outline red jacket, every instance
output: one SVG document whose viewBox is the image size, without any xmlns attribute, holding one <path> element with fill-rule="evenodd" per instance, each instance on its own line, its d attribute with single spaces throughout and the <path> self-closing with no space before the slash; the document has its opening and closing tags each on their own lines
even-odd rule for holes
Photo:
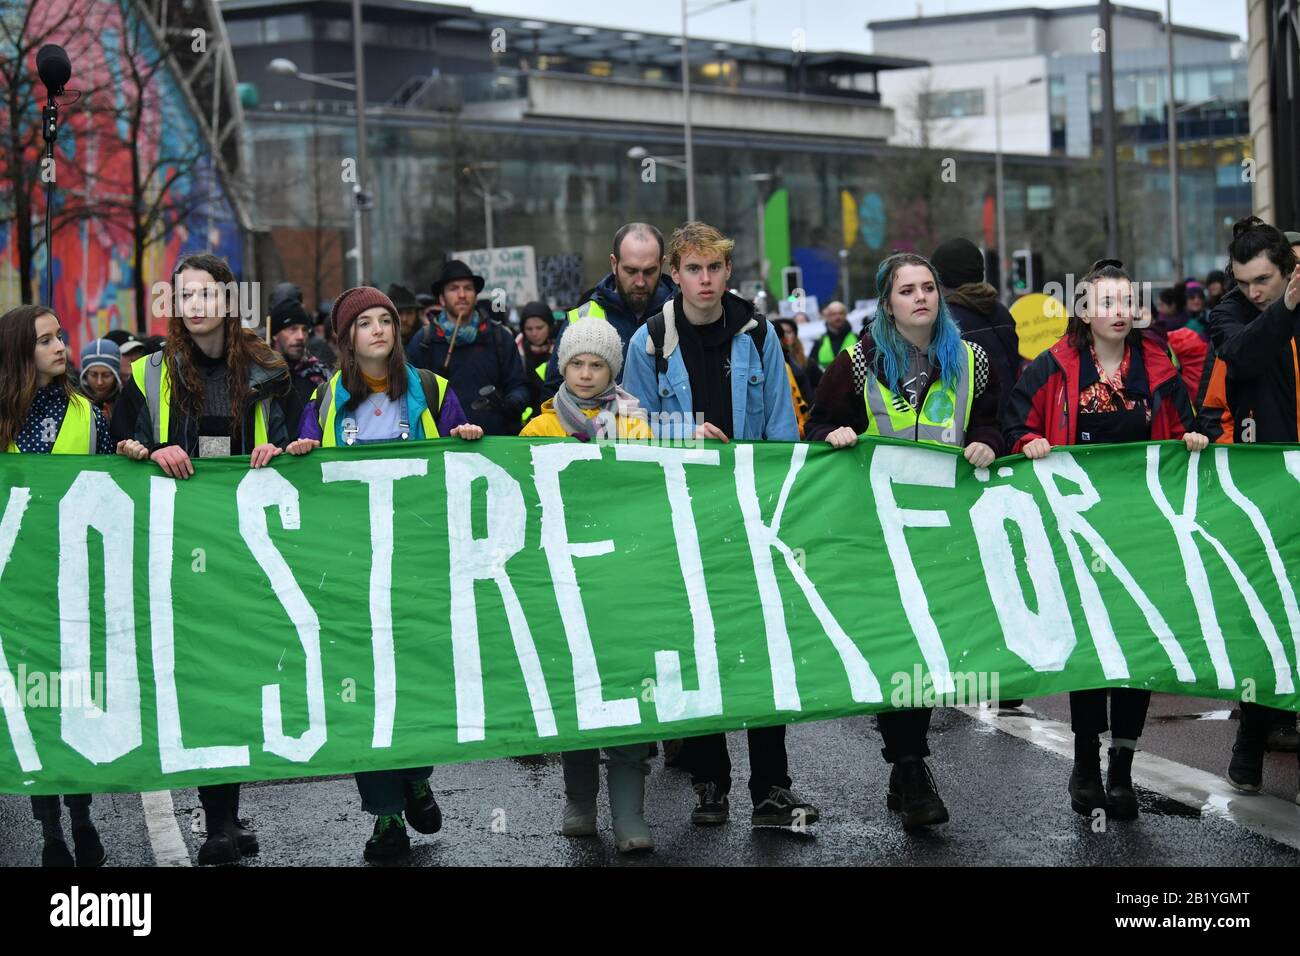
<svg viewBox="0 0 1300 956">
<path fill-rule="evenodd" d="M 1004 430 L 1009 453 L 1019 453 L 1027 443 L 1044 437 L 1053 446 L 1076 444 L 1080 372 L 1080 352 L 1063 337 L 1032 362 L 1014 387 L 1007 409 Z M 1193 425 L 1194 417 L 1184 382 L 1161 344 L 1154 336 L 1143 335 L 1140 361 L 1131 362 L 1127 384 L 1147 395 L 1152 409 L 1151 440 L 1180 439 Z"/>
</svg>

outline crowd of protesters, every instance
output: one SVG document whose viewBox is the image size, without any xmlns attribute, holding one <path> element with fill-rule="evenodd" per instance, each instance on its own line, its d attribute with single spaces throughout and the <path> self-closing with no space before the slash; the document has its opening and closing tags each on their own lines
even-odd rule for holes
<svg viewBox="0 0 1300 956">
<path fill-rule="evenodd" d="M 842 302 L 822 310 L 826 332 L 806 355 L 799 335 L 800 317 L 770 319 L 732 289 L 732 241 L 707 223 L 686 222 L 668 240 L 650 223 L 629 222 L 613 237 L 609 273 L 564 314 L 539 301 L 522 305 L 516 332 L 480 301 L 486 281 L 461 261 L 446 262 L 426 295 L 401 286 L 351 288 L 311 314 L 298 287 L 283 282 L 271 292 L 263 334 L 246 328 L 217 290 L 236 280 L 225 260 L 207 253 L 186 255 L 172 271 L 178 306 L 164 337 L 135 337 L 119 330 L 86 345 L 74 370 L 55 314 L 40 306 L 20 306 L 0 316 L 0 440 L 11 453 L 123 454 L 179 480 L 194 477 L 193 458 L 244 456 L 258 469 L 277 456 L 380 442 L 513 436 L 619 440 L 820 441 L 844 450 L 865 434 L 956 448 L 978 469 L 1009 453 L 1040 459 L 1059 446 L 1178 440 L 1192 453 L 1214 442 L 1300 442 L 1300 239 L 1251 217 L 1235 224 L 1224 271 L 1164 289 L 1148 322 L 1135 280 L 1117 259 L 1101 259 L 1086 269 L 1061 339 L 1033 358 L 1022 357 L 1014 319 L 985 275 L 980 249 L 963 237 L 945 241 L 928 257 L 913 252 L 890 254 L 877 267 L 875 314 L 855 333 Z M 1067 790 L 1074 811 L 1132 820 L 1140 813 L 1131 774 L 1151 695 L 1137 687 L 1070 692 L 1074 758 Z M 945 823 L 949 815 L 927 762 L 932 708 L 909 708 L 878 715 L 889 773 L 885 802 L 908 831 Z M 372 862 L 402 859 L 411 849 L 406 824 L 420 833 L 437 832 L 442 822 L 428 767 L 356 774 L 362 806 L 376 821 L 363 855 Z M 753 826 L 789 827 L 816 824 L 820 812 L 793 789 L 784 726 L 747 730 Z M 625 853 L 654 848 L 643 807 L 651 744 L 604 748 L 616 848 Z M 1295 714 L 1244 702 L 1226 779 L 1241 792 L 1259 792 L 1268 749 L 1295 749 Z M 725 733 L 682 741 L 676 763 L 689 771 L 697 802 L 690 821 L 703 827 L 728 821 L 732 770 Z M 48 866 L 97 866 L 106 858 L 83 794 L 62 797 L 71 817 L 73 850 L 66 845 L 59 797 L 33 797 Z M 208 832 L 198 862 L 226 864 L 259 851 L 256 834 L 239 818 L 239 784 L 199 787 Z M 561 755 L 566 796 L 560 832 L 572 838 L 595 836 L 601 752 L 587 749 Z M 1111 739 L 1104 781 L 1099 749 L 1107 730 Z"/>
</svg>

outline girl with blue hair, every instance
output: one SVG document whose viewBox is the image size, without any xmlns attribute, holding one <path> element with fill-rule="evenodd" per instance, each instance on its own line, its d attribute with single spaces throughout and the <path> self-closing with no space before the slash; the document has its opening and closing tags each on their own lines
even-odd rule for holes
<svg viewBox="0 0 1300 956">
<path fill-rule="evenodd" d="M 998 418 L 998 385 L 995 368 L 979 344 L 964 341 L 940 294 L 940 277 L 930 261 L 914 253 L 896 253 L 880 263 L 875 277 L 880 299 L 876 312 L 857 344 L 836 357 L 821 379 L 807 423 L 807 439 L 828 441 L 834 448 L 852 448 L 861 435 L 888 437 L 963 449 L 964 459 L 976 468 L 988 467 L 1004 449 Z M 926 738 L 933 708 L 908 708 L 882 712 L 877 716 L 885 760 L 892 765 L 887 796 L 888 809 L 900 812 L 905 830 L 948 822 L 948 813 L 925 761 L 929 751 Z"/>
</svg>

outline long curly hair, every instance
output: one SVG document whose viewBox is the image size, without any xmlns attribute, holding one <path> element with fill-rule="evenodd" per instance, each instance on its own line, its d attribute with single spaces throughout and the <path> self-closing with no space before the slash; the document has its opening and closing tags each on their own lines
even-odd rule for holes
<svg viewBox="0 0 1300 956">
<path fill-rule="evenodd" d="M 172 275 L 173 307 L 163 351 L 163 361 L 167 364 L 175 401 L 195 421 L 203 414 L 204 391 L 196 359 L 197 347 L 180 314 L 180 277 L 184 270 L 200 270 L 208 273 L 220 287 L 219 301 L 224 320 L 223 325 L 227 367 L 227 386 L 230 404 L 227 410 L 232 423 L 241 424 L 249 393 L 249 370 L 253 363 L 269 371 L 285 366 L 284 359 L 250 330 L 243 328 L 237 306 L 236 279 L 226 260 L 208 251 L 184 256 L 177 264 Z"/>
<path fill-rule="evenodd" d="M 35 361 L 36 338 L 35 323 L 43 315 L 57 316 L 50 309 L 40 305 L 23 305 L 9 310 L 0 316 L 0 454 L 16 440 L 26 420 L 37 390 L 37 371 Z M 75 389 L 66 372 L 53 380 L 52 384 L 59 384 L 70 403 L 75 393 Z"/>
<path fill-rule="evenodd" d="M 937 294 L 941 285 L 937 271 L 928 259 L 916 253 L 895 253 L 879 263 L 875 279 L 880 298 L 870 325 L 870 331 L 875 347 L 871 370 L 896 394 L 902 389 L 902 378 L 907 366 L 907 344 L 899 332 L 894 319 L 886 310 L 898 270 L 905 265 L 924 266 L 934 279 Z M 931 364 L 939 366 L 944 387 L 951 388 L 956 386 L 965 360 L 960 331 L 952 317 L 942 294 L 938 294 L 938 309 L 926 354 Z"/>
</svg>

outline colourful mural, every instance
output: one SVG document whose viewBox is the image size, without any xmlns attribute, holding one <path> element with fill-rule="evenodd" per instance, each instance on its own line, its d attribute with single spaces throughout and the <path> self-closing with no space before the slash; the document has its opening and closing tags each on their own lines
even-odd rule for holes
<svg viewBox="0 0 1300 956">
<path fill-rule="evenodd" d="M 66 46 L 75 66 L 68 88 L 95 91 L 86 100 L 63 107 L 56 156 L 55 216 L 81 209 L 93 214 L 68 223 L 54 233 L 52 258 L 41 246 L 34 261 L 33 294 L 36 301 L 43 299 L 46 269 L 54 268 L 54 307 L 74 349 L 114 328 L 135 329 L 134 258 L 129 207 L 131 175 L 130 126 L 126 117 L 137 95 L 125 57 L 132 54 L 145 71 L 157 64 L 159 54 L 147 31 L 132 29 L 133 6 L 116 0 L 34 0 L 46 22 L 83 26 L 88 4 L 97 25 L 93 43 L 87 45 L 83 31 L 54 32 L 47 41 Z M 228 257 L 237 276 L 243 269 L 242 236 L 182 89 L 168 68 L 156 71 L 143 91 L 142 128 L 138 138 L 140 168 L 154 170 L 143 205 L 158 212 L 141 268 L 147 297 L 151 283 L 166 279 L 180 255 L 206 248 Z M 11 206 L 0 205 L 0 302 L 5 309 L 21 301 L 18 240 Z M 24 120 L 38 128 L 45 90 L 38 82 L 25 98 Z M 34 183 L 32 216 L 36 230 L 43 230 L 46 197 L 39 179 Z M 27 160 L 38 167 L 43 144 L 38 142 Z M 150 317 L 150 332 L 161 332 L 166 319 Z M 29 76 L 37 77 L 32 54 Z M 0 48 L 0 57 L 14 53 Z"/>
</svg>

